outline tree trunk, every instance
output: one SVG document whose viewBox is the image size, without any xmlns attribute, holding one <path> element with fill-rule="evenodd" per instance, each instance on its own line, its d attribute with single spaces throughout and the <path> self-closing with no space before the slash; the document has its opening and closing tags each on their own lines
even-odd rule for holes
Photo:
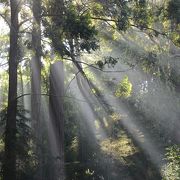
<svg viewBox="0 0 180 180">
<path fill-rule="evenodd" d="M 41 6 L 41 4 L 39 0 L 33 0 L 33 10 L 34 20 L 32 36 L 32 44 L 33 56 L 31 62 L 31 94 L 32 92 L 31 101 L 31 115 L 33 123 L 33 127 L 34 127 L 37 129 L 39 125 L 40 115 L 41 93 L 41 35 L 40 18 L 41 10 L 40 12 Z M 37 138 L 37 133 L 36 136 Z"/>
<path fill-rule="evenodd" d="M 53 130 L 55 138 L 55 143 L 52 147 L 52 151 L 53 155 L 55 158 L 55 169 L 54 176 L 53 180 L 63 180 L 65 179 L 64 160 L 64 111 L 63 106 L 64 86 L 64 71 L 63 62 L 61 61 L 51 65 L 50 74 L 50 96 L 49 100 L 50 108 L 50 118 L 53 128 Z"/>
<path fill-rule="evenodd" d="M 16 178 L 16 124 L 17 104 L 17 98 L 16 100 L 17 94 L 17 76 L 18 56 L 18 22 L 19 4 L 17 0 L 12 0 L 10 1 L 11 15 L 11 19 L 10 36 L 10 40 L 9 61 L 9 83 L 8 100 L 7 117 L 5 133 L 5 157 L 3 175 L 3 179 L 6 180 L 15 180 Z"/>
<path fill-rule="evenodd" d="M 31 62 L 31 91 L 32 95 L 31 98 L 31 110 L 32 128 L 34 132 L 35 140 L 35 152 L 38 157 L 38 166 L 37 173 L 35 178 L 39 180 L 43 179 L 42 178 L 42 162 L 41 143 L 42 139 L 41 137 L 41 133 L 40 129 L 41 129 L 40 125 L 41 121 L 41 0 L 33 0 L 33 5 L 32 10 L 34 19 L 33 20 L 32 42 L 32 46 L 33 56 Z"/>
</svg>

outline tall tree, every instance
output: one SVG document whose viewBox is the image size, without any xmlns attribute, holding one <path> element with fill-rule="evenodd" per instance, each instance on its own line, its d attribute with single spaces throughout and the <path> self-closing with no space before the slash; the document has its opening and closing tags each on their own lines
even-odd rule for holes
<svg viewBox="0 0 180 180">
<path fill-rule="evenodd" d="M 40 19 L 41 13 L 41 1 L 39 0 L 33 0 L 33 8 L 32 6 L 33 12 L 34 22 L 33 22 L 32 41 L 32 50 L 33 56 L 31 62 L 31 73 L 32 71 L 31 78 L 31 90 L 32 96 L 31 103 L 32 119 L 35 124 L 34 128 L 39 123 L 40 115 L 40 102 L 41 84 L 41 26 L 40 28 L 41 21 L 41 17 Z"/>
<path fill-rule="evenodd" d="M 50 96 L 49 100 L 50 110 L 50 119 L 52 123 L 55 139 L 55 143 L 53 147 L 52 145 L 52 151 L 54 157 L 55 155 L 55 164 L 54 175 L 53 179 L 56 180 L 63 180 L 65 179 L 64 160 L 64 111 L 63 106 L 64 86 L 64 70 L 63 63 L 64 62 L 60 61 L 53 64 L 51 65 L 50 74 Z"/>
<path fill-rule="evenodd" d="M 41 132 L 39 131 L 40 127 L 41 119 L 41 48 L 41 0 L 33 0 L 32 10 L 33 14 L 33 21 L 32 40 L 32 51 L 31 70 L 31 94 L 32 92 L 31 99 L 31 112 L 32 126 L 35 136 L 35 150 L 38 157 L 38 168 L 36 176 L 38 176 L 36 178 L 40 180 L 42 179 L 42 167 L 41 148 Z"/>
<path fill-rule="evenodd" d="M 18 17 L 20 6 L 20 1 L 18 0 L 10 0 L 11 17 L 10 36 L 10 40 L 9 61 L 9 85 L 8 100 L 7 117 L 5 133 L 5 157 L 3 174 L 4 180 L 9 180 L 16 179 L 16 125 L 17 105 L 17 98 L 16 100 L 17 94 L 17 76 L 18 56 L 18 36 L 19 26 Z"/>
</svg>

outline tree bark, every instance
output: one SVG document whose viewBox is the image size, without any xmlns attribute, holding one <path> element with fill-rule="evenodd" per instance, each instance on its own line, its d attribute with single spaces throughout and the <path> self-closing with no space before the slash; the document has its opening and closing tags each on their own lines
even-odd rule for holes
<svg viewBox="0 0 180 180">
<path fill-rule="evenodd" d="M 41 91 L 41 29 L 40 25 L 41 21 L 40 17 L 41 11 L 41 2 L 38 0 L 33 0 L 33 11 L 34 21 L 32 35 L 32 44 L 33 56 L 31 62 L 31 94 L 32 92 L 31 101 L 31 115 L 33 123 L 33 127 L 34 127 L 37 129 L 39 125 L 40 116 L 40 112 L 41 96 L 40 97 Z M 36 136 L 37 138 L 37 133 Z"/>
<path fill-rule="evenodd" d="M 17 94 L 17 76 L 18 56 L 18 29 L 19 31 L 18 23 L 19 3 L 17 0 L 12 0 L 10 1 L 11 15 L 10 38 L 9 62 L 9 85 L 8 98 L 7 117 L 5 133 L 5 154 L 3 174 L 3 179 L 6 180 L 15 180 L 16 178 L 16 124 L 17 104 L 17 98 L 16 100 Z"/>
<path fill-rule="evenodd" d="M 49 100 L 50 110 L 50 118 L 53 128 L 55 139 L 55 143 L 52 147 L 51 146 L 53 155 L 55 158 L 55 169 L 54 176 L 53 180 L 63 180 L 65 179 L 64 160 L 64 110 L 63 106 L 64 86 L 64 71 L 63 62 L 61 61 L 51 65 L 50 72 L 50 96 Z"/>
<path fill-rule="evenodd" d="M 35 140 L 35 152 L 37 156 L 38 160 L 37 174 L 35 176 L 36 179 L 41 180 L 43 176 L 42 173 L 42 160 L 41 145 L 41 141 L 42 141 L 40 128 L 41 120 L 41 78 L 41 51 L 42 53 L 41 46 L 41 0 L 33 0 L 32 10 L 33 14 L 33 21 L 32 40 L 32 52 L 33 54 L 31 62 L 31 94 L 32 92 L 31 101 L 31 110 L 32 128 L 34 132 Z"/>
</svg>

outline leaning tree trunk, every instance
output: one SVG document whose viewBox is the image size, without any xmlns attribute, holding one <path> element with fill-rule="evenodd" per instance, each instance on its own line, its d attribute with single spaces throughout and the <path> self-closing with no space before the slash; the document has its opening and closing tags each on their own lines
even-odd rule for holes
<svg viewBox="0 0 180 180">
<path fill-rule="evenodd" d="M 7 117 L 5 133 L 5 157 L 3 175 L 3 179 L 6 180 L 15 180 L 16 178 L 16 124 L 17 104 L 17 98 L 16 100 L 17 94 L 17 76 L 18 56 L 18 33 L 19 27 L 18 23 L 19 3 L 17 0 L 12 0 L 10 1 L 11 15 L 10 38 L 9 62 L 9 83 L 8 100 Z"/>
<path fill-rule="evenodd" d="M 31 101 L 31 110 L 32 128 L 34 132 L 35 140 L 35 152 L 38 157 L 37 156 L 38 162 L 37 173 L 35 178 L 39 180 L 43 179 L 42 178 L 42 162 L 41 143 L 41 134 L 40 130 L 41 112 L 41 0 L 33 0 L 33 5 L 32 10 L 34 19 L 33 20 L 32 42 L 32 50 L 33 56 L 31 62 L 31 94 L 32 92 Z"/>
<path fill-rule="evenodd" d="M 50 112 L 50 118 L 52 125 L 54 134 L 55 142 L 55 143 L 51 145 L 52 154 L 53 154 L 55 162 L 54 177 L 51 179 L 56 180 L 63 180 L 65 179 L 65 175 L 64 164 L 65 166 L 64 159 L 64 110 L 63 106 L 64 86 L 64 71 L 63 62 L 61 61 L 51 65 L 50 70 L 50 96 L 49 100 Z"/>
</svg>

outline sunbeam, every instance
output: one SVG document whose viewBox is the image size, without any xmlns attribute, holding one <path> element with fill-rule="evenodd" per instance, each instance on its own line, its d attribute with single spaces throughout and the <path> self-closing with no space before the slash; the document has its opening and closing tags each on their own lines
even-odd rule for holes
<svg viewBox="0 0 180 180">
<path fill-rule="evenodd" d="M 70 1 L 64 0 L 0 0 L 0 180 L 163 180 L 176 180 L 180 178 L 180 92 L 180 18 L 180 0 L 74 0 Z"/>
</svg>

